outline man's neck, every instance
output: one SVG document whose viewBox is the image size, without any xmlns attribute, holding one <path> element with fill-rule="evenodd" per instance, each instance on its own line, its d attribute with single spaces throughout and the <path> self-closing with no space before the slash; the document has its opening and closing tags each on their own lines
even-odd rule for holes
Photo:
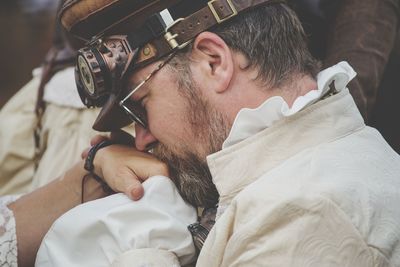
<svg viewBox="0 0 400 267">
<path fill-rule="evenodd" d="M 287 103 L 289 107 L 293 107 L 292 106 L 294 102 L 298 97 L 303 96 L 309 92 L 313 90 L 317 90 L 318 86 L 316 80 L 311 77 L 312 76 L 301 74 L 295 76 L 294 77 L 291 82 L 290 82 L 279 88 L 275 89 L 274 90 L 276 94 L 274 95 L 278 95 L 283 97 L 283 98 Z"/>
<path fill-rule="evenodd" d="M 292 107 L 293 103 L 298 97 L 303 96 L 309 92 L 318 89 L 317 81 L 311 76 L 303 74 L 292 75 L 292 79 L 282 86 L 274 88 L 257 79 L 258 73 L 257 69 L 247 69 L 243 71 L 242 69 L 237 69 L 236 74 L 230 84 L 230 90 L 226 90 L 217 101 L 215 104 L 222 113 L 227 115 L 228 122 L 232 124 L 240 110 L 244 108 L 248 108 L 253 109 L 258 107 L 271 97 L 280 96 L 286 101 L 289 107 Z"/>
</svg>

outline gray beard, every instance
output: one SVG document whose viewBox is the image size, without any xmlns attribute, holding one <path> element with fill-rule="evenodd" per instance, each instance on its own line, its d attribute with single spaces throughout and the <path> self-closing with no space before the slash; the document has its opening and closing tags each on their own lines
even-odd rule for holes
<svg viewBox="0 0 400 267">
<path fill-rule="evenodd" d="M 183 115 L 188 122 L 190 127 L 190 131 L 194 140 L 203 145 L 204 151 L 194 151 L 189 143 L 179 149 L 160 143 L 153 149 L 154 155 L 169 165 L 171 178 L 175 183 L 182 197 L 189 203 L 194 206 L 207 208 L 214 207 L 218 204 L 219 194 L 212 180 L 212 176 L 206 162 L 206 156 L 220 150 L 224 141 L 228 135 L 230 128 L 225 117 L 207 102 L 202 96 L 200 91 L 193 81 L 187 67 L 177 74 L 177 81 L 179 85 L 181 95 L 186 99 L 187 111 Z"/>
<path fill-rule="evenodd" d="M 174 149 L 161 143 L 158 144 L 153 151 L 158 158 L 168 164 L 170 168 L 170 174 L 183 198 L 191 204 L 197 207 L 206 207 L 204 208 L 214 207 L 218 202 L 219 198 L 219 194 L 212 180 L 212 176 L 206 162 L 206 156 L 220 150 L 224 141 L 229 133 L 227 121 L 224 116 L 212 107 L 204 100 L 199 97 L 200 94 L 193 94 L 188 100 L 188 110 L 185 115 L 190 127 L 190 131 L 197 143 L 203 144 L 204 152 L 202 153 L 196 151 L 188 144 L 178 149 Z"/>
<path fill-rule="evenodd" d="M 154 148 L 153 152 L 156 157 L 168 164 L 170 172 L 171 178 L 174 182 L 183 199 L 192 205 L 198 207 L 213 207 L 218 203 L 219 195 L 217 189 L 212 181 L 212 177 L 207 164 L 194 154 L 189 152 L 185 153 L 186 155 L 182 156 L 178 156 L 163 145 L 159 144 Z"/>
</svg>

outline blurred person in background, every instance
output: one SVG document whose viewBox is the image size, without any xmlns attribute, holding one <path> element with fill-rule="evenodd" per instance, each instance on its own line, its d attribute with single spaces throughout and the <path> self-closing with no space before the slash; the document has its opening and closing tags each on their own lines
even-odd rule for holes
<svg viewBox="0 0 400 267">
<path fill-rule="evenodd" d="M 74 71 L 76 52 L 74 40 L 68 38 L 58 22 L 56 24 L 52 47 L 48 52 L 42 66 L 33 70 L 33 78 L 6 103 L 0 112 L 0 195 L 26 193 L 47 183 L 52 179 L 59 176 L 80 159 L 81 151 L 88 146 L 90 139 L 96 132 L 90 127 L 99 112 L 95 109 L 86 109 L 80 98 L 75 84 Z M 34 12 L 43 7 L 46 1 L 39 1 L 24 7 Z"/>
<path fill-rule="evenodd" d="M 32 14 L 36 14 L 44 11 L 51 10 L 56 11 L 59 4 L 60 0 L 19 0 L 18 3 L 21 7 L 21 8 L 25 13 Z"/>
<path fill-rule="evenodd" d="M 357 105 L 367 124 L 377 128 L 393 148 L 400 154 L 400 125 L 397 120 L 400 113 L 397 102 L 400 98 L 400 9 L 400 1 L 395 0 L 290 0 L 291 5 L 297 12 L 307 33 L 310 37 L 310 49 L 314 56 L 323 61 L 324 68 L 344 60 L 348 61 L 358 74 L 349 85 L 350 91 Z"/>
<path fill-rule="evenodd" d="M 0 65 L 0 82 L 1 86 L 0 95 L 0 109 L 12 95 L 32 78 L 32 69 L 36 68 L 42 63 L 45 56 L 51 46 L 57 6 L 60 0 L 48 1 L 10 0 L 4 0 L 0 2 L 0 48 L 2 52 L 2 60 L 3 64 Z"/>
<path fill-rule="evenodd" d="M 328 66 L 338 61 L 348 60 L 358 74 L 354 82 L 349 85 L 350 90 L 356 91 L 355 98 L 358 103 L 364 102 L 366 107 L 366 120 L 368 124 L 378 129 L 393 148 L 400 154 L 400 125 L 399 121 L 400 111 L 399 107 L 400 91 L 400 0 L 347 0 L 342 1 L 329 31 L 327 50 L 324 65 Z"/>
</svg>

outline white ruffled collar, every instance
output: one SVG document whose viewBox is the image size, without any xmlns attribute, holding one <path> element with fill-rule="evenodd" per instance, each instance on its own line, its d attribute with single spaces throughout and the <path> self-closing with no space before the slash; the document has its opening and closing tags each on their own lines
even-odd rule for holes
<svg viewBox="0 0 400 267">
<path fill-rule="evenodd" d="M 245 108 L 239 111 L 236 117 L 229 135 L 223 144 L 222 149 L 229 147 L 269 127 L 275 122 L 282 118 L 290 116 L 298 112 L 308 106 L 316 102 L 328 92 L 330 84 L 334 81 L 335 87 L 337 91 L 343 90 L 347 85 L 356 75 L 356 73 L 348 63 L 343 61 L 331 67 L 320 72 L 317 77 L 317 82 L 318 88 L 307 93 L 306 95 L 298 97 L 290 108 L 285 100 L 279 96 L 275 96 L 268 99 L 261 105 L 254 109 Z"/>
</svg>

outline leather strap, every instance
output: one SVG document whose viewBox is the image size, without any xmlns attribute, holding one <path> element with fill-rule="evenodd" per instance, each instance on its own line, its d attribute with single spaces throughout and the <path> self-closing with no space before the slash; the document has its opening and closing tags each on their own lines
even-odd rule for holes
<svg viewBox="0 0 400 267">
<path fill-rule="evenodd" d="M 103 36 L 118 35 L 136 30 L 141 27 L 148 17 L 165 9 L 181 0 L 66 0 L 63 5 L 58 15 L 64 27 L 73 35 L 77 38 L 86 41 L 99 38 Z"/>
<path fill-rule="evenodd" d="M 188 226 L 188 230 L 191 232 L 195 247 L 200 252 L 206 239 L 209 233 L 213 227 L 215 223 L 215 219 L 218 207 L 210 207 L 212 208 L 207 208 L 203 210 L 202 214 L 199 219 L 199 222 L 194 223 Z"/>
<path fill-rule="evenodd" d="M 82 184 L 82 203 L 84 203 L 84 186 L 86 178 L 87 177 L 91 177 L 97 181 L 102 187 L 103 191 L 108 194 L 114 193 L 113 192 L 113 191 L 107 184 L 103 179 L 94 173 L 94 167 L 93 162 L 96 154 L 98 150 L 105 147 L 114 144 L 109 140 L 105 140 L 93 146 L 89 151 L 84 164 L 84 169 L 88 171 L 89 173 L 83 177 Z"/>
<path fill-rule="evenodd" d="M 167 30 L 166 34 L 156 39 L 151 42 L 157 52 L 155 58 L 151 58 L 141 62 L 136 62 L 135 68 L 139 68 L 151 62 L 155 61 L 177 49 L 180 49 L 193 39 L 200 33 L 235 16 L 240 13 L 263 4 L 270 4 L 285 3 L 285 0 L 213 0 L 208 2 L 208 5 L 187 17 L 176 20 Z"/>
<path fill-rule="evenodd" d="M 112 145 L 112 142 L 109 140 L 105 140 L 91 147 L 85 160 L 84 169 L 93 174 L 94 169 L 94 165 L 93 162 L 97 151 L 104 147 Z"/>
</svg>

